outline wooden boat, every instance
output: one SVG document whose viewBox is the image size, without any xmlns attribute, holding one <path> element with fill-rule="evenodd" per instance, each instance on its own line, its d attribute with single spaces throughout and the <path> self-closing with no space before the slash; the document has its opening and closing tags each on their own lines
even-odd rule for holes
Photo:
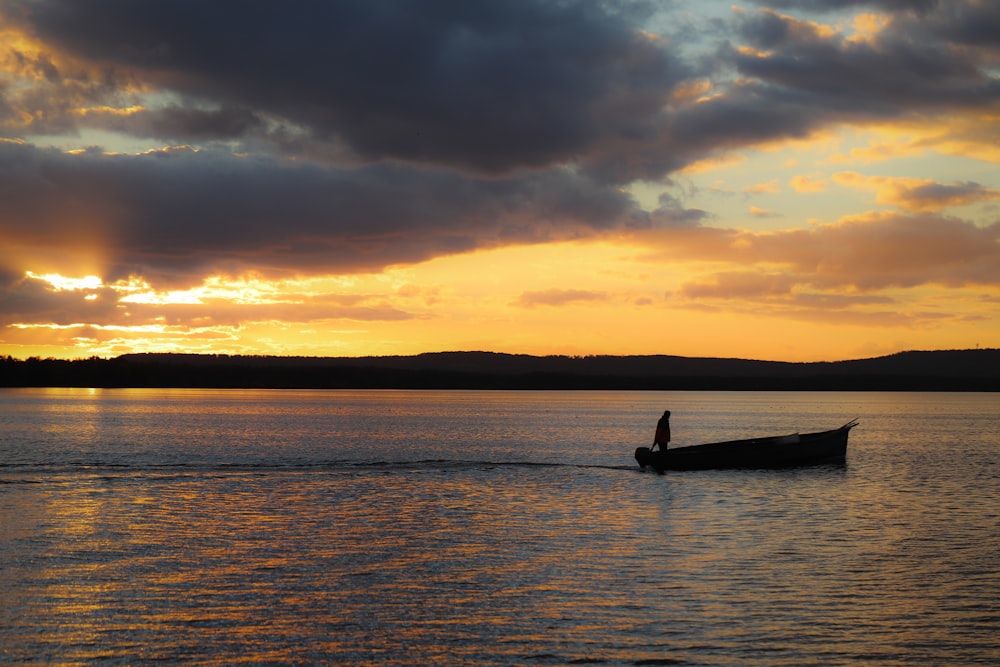
<svg viewBox="0 0 1000 667">
<path fill-rule="evenodd" d="M 713 443 L 651 451 L 649 447 L 638 447 L 635 452 L 635 458 L 641 467 L 651 467 L 660 473 L 666 470 L 690 470 L 740 468 L 781 468 L 840 462 L 845 460 L 849 431 L 859 423 L 856 419 L 836 429 L 812 433 L 756 438 Z"/>
</svg>

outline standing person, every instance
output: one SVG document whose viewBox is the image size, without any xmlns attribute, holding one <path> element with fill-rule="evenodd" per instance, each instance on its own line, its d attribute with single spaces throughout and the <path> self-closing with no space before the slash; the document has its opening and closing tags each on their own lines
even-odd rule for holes
<svg viewBox="0 0 1000 667">
<path fill-rule="evenodd" d="M 671 439 L 669 420 L 671 414 L 668 409 L 657 422 L 653 446 L 652 450 L 659 444 L 662 450 L 666 450 Z"/>
</svg>

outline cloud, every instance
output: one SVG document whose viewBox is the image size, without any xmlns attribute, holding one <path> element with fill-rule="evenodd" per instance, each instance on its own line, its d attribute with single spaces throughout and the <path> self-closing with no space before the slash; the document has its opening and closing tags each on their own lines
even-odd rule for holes
<svg viewBox="0 0 1000 667">
<path fill-rule="evenodd" d="M 650 217 L 651 222 L 657 226 L 664 227 L 673 227 L 696 226 L 712 215 L 702 209 L 685 208 L 679 199 L 667 193 L 661 193 L 659 197 L 659 206 Z"/>
<path fill-rule="evenodd" d="M 872 176 L 865 176 L 856 172 L 840 172 L 833 175 L 833 180 L 840 185 L 872 190 L 876 192 L 876 199 L 878 203 L 893 205 L 910 212 L 934 212 L 950 207 L 967 205 L 980 201 L 1000 199 L 1000 190 L 985 187 L 975 182 L 962 182 L 949 185 L 937 183 L 928 179 L 900 178 Z"/>
<path fill-rule="evenodd" d="M 958 288 L 965 288 L 971 304 L 977 286 L 993 291 L 1000 287 L 1000 223 L 984 228 L 958 220 L 930 215 L 911 216 L 889 213 L 846 217 L 839 222 L 805 229 L 756 232 L 702 228 L 672 234 L 670 250 L 651 254 L 646 260 L 660 263 L 671 260 L 712 268 L 682 283 L 673 302 L 674 307 L 746 317 L 775 317 L 818 324 L 916 328 L 969 325 L 970 315 L 954 308 Z M 940 302 L 926 296 L 936 288 L 944 288 Z"/>
<path fill-rule="evenodd" d="M 787 274 L 741 271 L 715 273 L 709 281 L 685 283 L 680 292 L 683 296 L 693 299 L 712 298 L 741 299 L 790 294 L 797 283 L 795 276 Z"/>
<path fill-rule="evenodd" d="M 100 282 L 77 288 L 61 288 L 43 276 L 27 275 L 0 285 L 0 324 L 77 330 L 85 328 L 118 332 L 168 326 L 176 330 L 234 328 L 258 321 L 277 321 L 305 323 L 339 320 L 368 321 L 397 321 L 413 319 L 415 315 L 387 302 L 386 297 L 380 294 L 328 293 L 315 294 L 285 290 L 276 298 L 263 297 L 247 301 L 232 298 L 225 285 L 209 284 L 187 292 L 158 293 L 147 290 L 137 292 L 122 283 L 105 284 Z"/>
<path fill-rule="evenodd" d="M 808 9 L 818 11 L 835 11 L 860 7 L 876 7 L 888 11 L 905 11 L 923 14 L 941 4 L 939 0 L 753 0 L 757 4 L 765 4 L 772 7 Z"/>
<path fill-rule="evenodd" d="M 802 138 L 830 124 L 997 107 L 1000 86 L 991 74 L 997 48 L 988 31 L 998 11 L 969 0 L 952 12 L 937 3 L 878 3 L 889 14 L 882 29 L 861 42 L 836 28 L 766 10 L 737 13 L 734 22 L 716 24 L 718 48 L 712 57 L 691 59 L 683 40 L 704 39 L 704 33 L 679 31 L 667 41 L 644 29 L 645 5 L 528 0 L 500 3 L 439 2 L 429 9 L 402 0 L 338 2 L 295 8 L 275 3 L 182 0 L 141 4 L 120 0 L 6 0 L 0 10 L 19 37 L 3 61 L 18 72 L 20 84 L 3 95 L 8 129 L 27 122 L 33 135 L 94 127 L 181 144 L 225 142 L 238 151 L 265 150 L 349 167 L 393 160 L 497 176 L 520 170 L 578 167 L 597 181 L 618 183 L 661 178 L 672 171 L 725 159 L 726 151 L 789 138 Z M 852 7 L 859 3 L 814 3 L 812 10 Z"/>
<path fill-rule="evenodd" d="M 0 285 L 0 325 L 18 322 L 44 322 L 60 325 L 70 325 L 83 322 L 107 321 L 116 318 L 116 297 L 110 289 L 66 290 L 57 290 L 42 280 L 25 276 Z"/>
<path fill-rule="evenodd" d="M 781 217 L 781 214 L 771 211 L 755 206 L 750 206 L 749 212 L 751 216 L 758 218 L 772 218 Z"/>
<path fill-rule="evenodd" d="M 765 183 L 759 183 L 743 188 L 744 192 L 751 194 L 777 194 L 781 191 L 776 179 L 774 179 Z"/>
<path fill-rule="evenodd" d="M 790 179 L 789 183 L 796 192 L 805 193 L 821 192 L 825 190 L 826 186 L 826 180 L 818 176 L 813 176 L 799 175 Z"/>
<path fill-rule="evenodd" d="M 99 245 L 107 281 L 137 273 L 158 281 L 190 283 L 207 271 L 239 271 L 347 273 L 425 260 L 435 256 L 518 243 L 532 243 L 584 236 L 621 226 L 649 225 L 629 195 L 565 170 L 533 172 L 510 178 L 470 178 L 451 171 L 383 164 L 357 169 L 340 169 L 305 163 L 288 163 L 260 157 L 244 159 L 222 151 L 162 150 L 142 155 L 108 155 L 95 151 L 72 155 L 20 143 L 0 142 L 0 230 L 9 246 L 23 249 L 16 256 L 0 257 L 0 264 L 16 268 L 16 263 L 43 256 L 53 244 L 79 247 L 80 253 Z"/>
<path fill-rule="evenodd" d="M 883 142 L 877 142 L 863 148 L 852 148 L 848 154 L 838 154 L 828 157 L 826 162 L 835 163 L 845 163 L 858 162 L 867 163 L 886 160 L 899 157 L 904 157 L 918 153 L 922 150 L 911 145 L 897 144 Z"/>
<path fill-rule="evenodd" d="M 958 109 L 995 107 L 1000 98 L 1000 83 L 988 73 L 996 46 L 974 36 L 957 11 L 948 11 L 952 4 L 963 4 L 963 10 L 981 14 L 984 20 L 995 21 L 998 11 L 982 9 L 986 3 L 929 3 L 918 19 L 913 12 L 902 10 L 897 3 L 885 3 L 888 9 L 901 9 L 880 33 L 865 40 L 849 40 L 846 35 L 829 27 L 766 9 L 739 15 L 739 33 L 751 48 L 735 50 L 732 57 L 741 74 L 752 81 L 747 90 L 782 105 L 778 107 L 779 116 L 793 113 L 796 107 L 809 107 L 824 117 L 834 114 L 843 120 L 861 120 L 908 115 L 914 111 L 935 112 Z"/>
<path fill-rule="evenodd" d="M 935 284 L 953 287 L 1000 284 L 1000 223 L 984 228 L 957 219 L 930 215 L 912 216 L 888 214 L 872 214 L 846 217 L 836 224 L 819 226 L 800 235 L 793 230 L 772 238 L 762 238 L 762 250 L 775 251 L 787 242 L 801 236 L 804 243 L 797 251 L 786 252 L 786 260 L 791 258 L 797 270 L 811 272 L 817 285 L 850 286 L 862 290 Z"/>
<path fill-rule="evenodd" d="M 273 125 L 271 137 L 304 135 L 313 142 L 341 142 L 365 161 L 392 159 L 499 173 L 521 168 L 565 163 L 609 143 L 648 135 L 682 72 L 664 44 L 635 29 L 628 15 L 594 3 L 521 0 L 501 3 L 440 2 L 428 7 L 403 1 L 322 3 L 293 8 L 281 3 L 183 0 L 143 3 L 114 0 L 50 0 L 44 3 L 6 2 L 7 14 L 25 30 L 65 57 L 104 67 L 116 82 L 135 80 L 176 95 L 188 109 L 171 106 L 132 117 L 132 131 L 187 142 L 211 129 L 220 140 L 261 132 L 265 118 Z"/>
<path fill-rule="evenodd" d="M 839 222 L 807 228 L 759 232 L 710 228 L 695 228 L 658 232 L 666 237 L 656 241 L 658 247 L 646 255 L 645 260 L 657 264 L 669 261 L 696 263 L 709 262 L 728 265 L 724 272 L 740 274 L 736 267 L 792 277 L 793 284 L 813 290 L 827 290 L 869 293 L 892 288 L 910 288 L 933 285 L 952 288 L 982 286 L 994 289 L 1000 285 L 1000 223 L 982 227 L 955 218 L 929 214 L 910 215 L 890 212 L 844 217 Z M 712 280 L 709 284 L 736 284 Z"/>
<path fill-rule="evenodd" d="M 594 291 L 570 289 L 547 289 L 549 290 L 531 291 L 522 293 L 515 305 L 527 308 L 533 308 L 540 305 L 545 306 L 559 307 L 579 303 L 607 301 L 607 293 Z"/>
<path fill-rule="evenodd" d="M 950 317 L 946 314 L 925 311 L 915 312 L 901 312 L 900 305 L 894 298 L 884 295 L 819 292 L 798 280 L 795 275 L 752 271 L 719 272 L 703 281 L 691 281 L 682 285 L 678 293 L 683 299 L 677 306 L 694 310 L 712 312 L 724 309 L 727 313 L 747 315 L 756 314 L 828 325 L 893 326 L 914 327 L 937 323 Z"/>
<path fill-rule="evenodd" d="M 199 142 L 204 141 L 224 141 L 258 136 L 263 139 L 267 133 L 267 120 L 259 113 L 245 107 L 228 107 L 209 109 L 194 108 L 173 104 L 157 109 L 136 108 L 125 112 L 105 107 L 80 111 L 81 123 L 89 127 L 114 132 L 119 132 L 134 136 L 169 141 Z"/>
</svg>

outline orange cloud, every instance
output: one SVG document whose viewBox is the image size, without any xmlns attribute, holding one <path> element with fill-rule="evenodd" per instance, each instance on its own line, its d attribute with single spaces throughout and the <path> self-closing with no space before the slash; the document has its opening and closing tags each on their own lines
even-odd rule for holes
<svg viewBox="0 0 1000 667">
<path fill-rule="evenodd" d="M 973 182 L 962 182 L 949 185 L 937 183 L 932 180 L 897 177 L 866 176 L 855 172 L 839 172 L 833 176 L 834 181 L 842 186 L 866 189 L 875 191 L 877 203 L 890 205 L 912 212 L 934 212 L 950 207 L 966 205 L 981 201 L 1000 199 L 1000 189 L 988 188 Z"/>
<path fill-rule="evenodd" d="M 662 265 L 681 264 L 687 267 L 686 277 L 673 293 L 672 306 L 729 319 L 746 325 L 773 318 L 844 329 L 898 328 L 909 332 L 978 327 L 987 332 L 994 328 L 996 304 L 981 297 L 1000 288 L 1000 223 L 986 228 L 951 218 L 929 215 L 904 215 L 897 213 L 871 213 L 805 229 L 760 232 L 716 229 L 675 230 L 658 242 L 659 248 L 642 259 Z"/>
<path fill-rule="evenodd" d="M 901 143 L 881 142 L 871 142 L 868 147 L 851 149 L 847 154 L 834 154 L 825 161 L 832 163 L 851 163 L 858 162 L 867 164 L 873 162 L 908 156 L 922 151 L 923 149 L 915 146 L 912 142 Z"/>
<path fill-rule="evenodd" d="M 596 291 L 573 289 L 550 289 L 538 291 L 530 291 L 522 293 L 515 305 L 530 308 L 541 305 L 550 306 L 563 306 L 571 304 L 587 302 L 599 302 L 606 301 L 609 296 L 605 293 Z"/>
<path fill-rule="evenodd" d="M 743 191 L 752 194 L 779 194 L 781 191 L 777 183 L 777 179 L 774 179 L 765 183 L 760 183 L 745 187 Z"/>
<path fill-rule="evenodd" d="M 854 33 L 847 38 L 849 42 L 874 42 L 885 28 L 890 25 L 892 18 L 888 14 L 865 12 L 855 16 L 852 21 L 852 26 Z"/>
<path fill-rule="evenodd" d="M 692 80 L 684 81 L 678 84 L 671 93 L 671 102 L 677 104 L 689 104 L 707 98 L 713 90 L 715 84 L 711 80 L 705 79 Z"/>
<path fill-rule="evenodd" d="M 722 268 L 708 270 L 709 277 L 715 272 L 768 271 L 794 277 L 794 284 L 814 289 L 867 292 L 899 287 L 906 288 L 929 285 L 956 287 L 979 285 L 994 288 L 1000 286 L 1000 223 L 985 228 L 956 219 L 933 215 L 909 215 L 885 212 L 845 217 L 838 222 L 809 228 L 761 232 L 704 228 L 671 231 L 668 236 L 656 242 L 658 247 L 641 258 L 652 263 L 678 262 Z M 711 278 L 712 284 L 722 284 Z"/>
<path fill-rule="evenodd" d="M 936 119 L 924 132 L 913 140 L 912 145 L 915 149 L 929 148 L 944 154 L 960 156 L 1000 164 L 1000 140 L 998 140 L 997 128 L 1000 124 L 1000 115 L 994 112 L 971 113 Z"/>
<path fill-rule="evenodd" d="M 678 173 L 685 174 L 696 174 L 734 166 L 746 162 L 748 158 L 746 155 L 737 153 L 728 153 L 723 155 L 715 157 L 711 157 L 695 161 L 682 168 Z"/>
<path fill-rule="evenodd" d="M 821 177 L 815 176 L 809 176 L 799 175 L 790 179 L 789 183 L 796 192 L 803 193 L 821 192 L 825 190 L 826 186 L 826 180 Z"/>
<path fill-rule="evenodd" d="M 750 206 L 749 212 L 751 216 L 759 218 L 771 218 L 780 217 L 780 214 L 755 206 Z"/>
<path fill-rule="evenodd" d="M 683 296 L 694 299 L 710 298 L 741 299 L 767 297 L 790 294 L 797 283 L 796 277 L 789 274 L 752 271 L 730 271 L 716 273 L 706 280 L 686 282 L 679 291 Z"/>
<path fill-rule="evenodd" d="M 946 114 L 929 114 L 915 119 L 899 119 L 890 124 L 879 122 L 853 125 L 854 129 L 873 134 L 868 146 L 852 149 L 846 153 L 836 153 L 827 158 L 826 162 L 839 164 L 860 163 L 865 164 L 892 159 L 909 157 L 929 151 L 989 162 L 1000 162 L 1000 144 L 997 140 L 997 127 L 1000 123 L 1000 115 L 990 111 L 967 110 L 950 112 Z"/>
</svg>

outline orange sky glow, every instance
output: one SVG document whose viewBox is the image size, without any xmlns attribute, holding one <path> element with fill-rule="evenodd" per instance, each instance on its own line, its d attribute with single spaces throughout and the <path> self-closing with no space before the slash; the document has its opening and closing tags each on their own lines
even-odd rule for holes
<svg viewBox="0 0 1000 667">
<path fill-rule="evenodd" d="M 661 10 L 607 11 L 588 4 L 536 1 L 489 7 L 460 6 L 401 25 L 373 5 L 345 3 L 303 17 L 281 4 L 221 16 L 185 3 L 66 1 L 0 3 L 0 355 L 76 358 L 146 351 L 355 357 L 472 349 L 537 355 L 654 354 L 808 361 L 871 357 L 903 350 L 1000 347 L 1000 45 L 976 27 L 1000 24 L 1000 10 L 992 3 L 808 2 L 666 4 Z M 233 31 L 269 48 L 235 47 Z M 360 25 L 365 40 L 337 37 Z"/>
</svg>

